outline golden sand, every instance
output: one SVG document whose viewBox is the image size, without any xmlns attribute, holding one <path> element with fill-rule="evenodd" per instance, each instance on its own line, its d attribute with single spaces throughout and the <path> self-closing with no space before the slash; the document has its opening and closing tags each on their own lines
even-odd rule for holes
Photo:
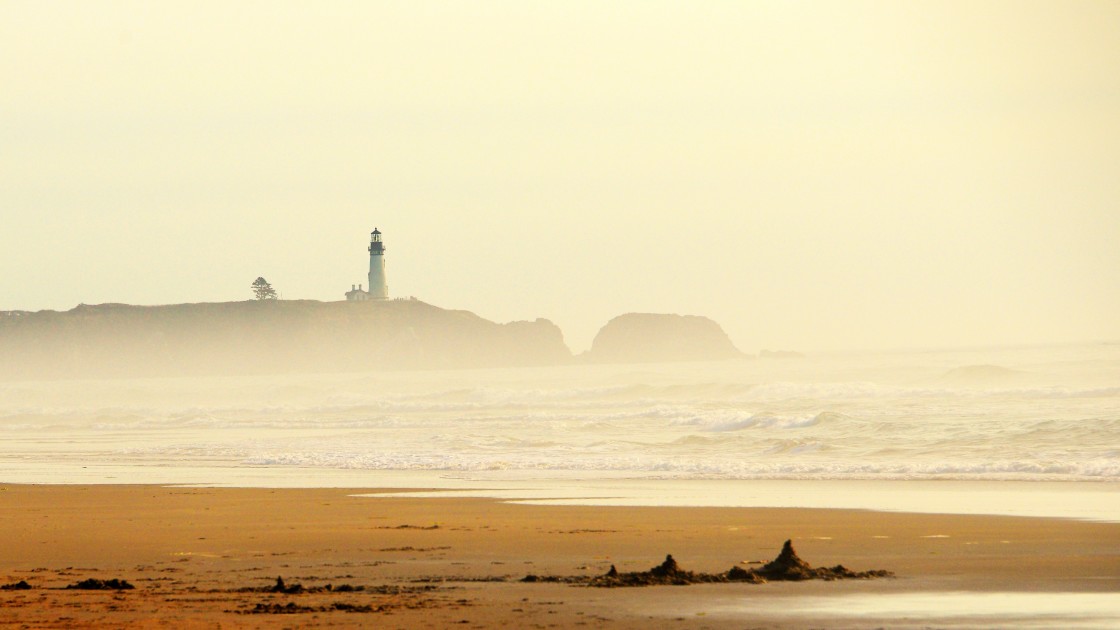
<svg viewBox="0 0 1120 630">
<path fill-rule="evenodd" d="M 1120 590 L 1120 524 L 1032 518 L 892 513 L 848 510 L 737 508 L 594 507 L 519 505 L 481 499 L 353 497 L 366 489 L 249 489 L 140 486 L 62 486 L 0 485 L 0 586 L 26 581 L 31 590 L 0 590 L 0 623 L 44 627 L 295 627 L 320 626 L 414 628 L 441 627 L 797 627 L 797 621 L 759 611 L 725 615 L 705 614 L 706 606 L 738 597 L 777 598 L 796 609 L 799 598 L 827 594 L 972 591 L 1109 592 Z M 658 565 L 670 552 L 684 569 L 714 573 L 773 559 L 786 539 L 792 539 L 801 557 L 815 566 L 842 564 L 853 570 L 886 569 L 896 578 L 860 581 L 766 584 L 725 584 L 606 589 L 518 581 L 526 575 L 599 575 L 614 565 L 621 571 L 639 571 Z M 85 579 L 115 579 L 131 582 L 133 591 L 64 589 Z M 301 593 L 270 592 L 278 576 Z"/>
</svg>

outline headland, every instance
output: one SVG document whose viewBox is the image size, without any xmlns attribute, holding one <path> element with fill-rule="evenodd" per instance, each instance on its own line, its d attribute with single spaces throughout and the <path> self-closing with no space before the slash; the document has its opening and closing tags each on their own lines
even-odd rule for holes
<svg viewBox="0 0 1120 630">
<path fill-rule="evenodd" d="M 716 322 L 703 317 L 662 314 L 628 314 L 611 321 L 600 333 L 591 352 L 574 358 L 559 327 L 547 319 L 495 323 L 468 311 L 443 309 L 413 298 L 375 301 L 264 300 L 148 306 L 120 304 L 80 305 L 68 311 L 4 312 L 0 317 L 0 380 L 158 376 L 231 375 L 542 366 L 581 362 L 636 362 L 722 359 L 742 356 Z"/>
</svg>

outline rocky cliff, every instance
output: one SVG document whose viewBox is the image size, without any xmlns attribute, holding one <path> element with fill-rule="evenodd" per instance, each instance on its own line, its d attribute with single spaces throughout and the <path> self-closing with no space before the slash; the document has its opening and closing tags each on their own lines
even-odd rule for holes
<svg viewBox="0 0 1120 630">
<path fill-rule="evenodd" d="M 715 360 L 742 357 L 742 353 L 737 350 L 719 324 L 705 317 L 667 314 L 631 313 L 616 317 L 606 324 L 597 334 L 589 351 L 581 356 L 585 361 L 601 363 L 622 363 Z"/>
<path fill-rule="evenodd" d="M 82 305 L 65 312 L 5 313 L 0 318 L 0 379 L 15 379 L 268 373 L 548 365 L 570 362 L 572 357 L 557 326 L 546 320 L 497 324 L 465 311 L 445 310 L 413 299 L 381 302 L 324 302 L 302 301 L 260 301 L 144 306 L 116 304 Z"/>
</svg>

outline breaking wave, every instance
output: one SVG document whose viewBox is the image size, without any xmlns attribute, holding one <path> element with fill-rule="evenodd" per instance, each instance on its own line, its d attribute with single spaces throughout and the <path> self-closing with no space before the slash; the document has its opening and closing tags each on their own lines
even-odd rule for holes
<svg viewBox="0 0 1120 630">
<path fill-rule="evenodd" d="M 277 377 L 269 379 L 184 379 L 0 385 L 0 429 L 6 437 L 1 461 L 93 462 L 148 467 L 189 467 L 201 462 L 266 469 L 280 467 L 415 471 L 515 471 L 734 479 L 947 479 L 1120 480 L 1120 346 L 1085 350 L 1088 360 L 1048 359 L 1042 354 L 1016 364 L 1014 352 L 991 359 L 920 354 L 827 362 L 695 364 L 443 373 Z"/>
<path fill-rule="evenodd" d="M 282 466 L 374 470 L 397 470 L 471 472 L 499 470 L 603 472 L 628 473 L 638 476 L 666 476 L 677 478 L 826 480 L 830 479 L 885 480 L 950 479 L 1062 481 L 1075 480 L 1120 481 L 1120 456 L 1093 461 L 1060 463 L 1006 461 L 968 464 L 883 462 L 879 463 L 807 462 L 786 461 L 760 462 L 682 458 L 654 459 L 635 456 L 616 458 L 585 458 L 578 462 L 565 458 L 542 458 L 527 456 L 495 458 L 461 457 L 448 454 L 409 455 L 373 454 L 366 455 L 305 452 L 262 454 L 245 458 L 242 463 L 251 466 Z M 806 452 L 804 447 L 792 447 L 783 451 L 790 453 Z"/>
</svg>

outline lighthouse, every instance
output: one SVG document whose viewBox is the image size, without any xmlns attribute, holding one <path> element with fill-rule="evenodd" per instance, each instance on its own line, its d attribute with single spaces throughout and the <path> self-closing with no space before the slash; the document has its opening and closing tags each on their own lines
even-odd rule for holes
<svg viewBox="0 0 1120 630">
<path fill-rule="evenodd" d="M 351 290 L 345 293 L 346 301 L 388 300 L 388 289 L 386 277 L 384 254 L 385 250 L 380 231 L 376 228 L 370 235 L 370 242 L 368 249 L 370 256 L 368 279 L 368 291 L 363 289 L 361 284 L 356 286 L 352 285 Z"/>
<path fill-rule="evenodd" d="M 370 263 L 368 277 L 368 293 L 369 299 L 376 300 L 388 299 L 388 289 L 386 277 L 384 253 L 385 249 L 380 231 L 376 228 L 371 234 L 370 244 L 368 248 L 370 256 Z"/>
</svg>

